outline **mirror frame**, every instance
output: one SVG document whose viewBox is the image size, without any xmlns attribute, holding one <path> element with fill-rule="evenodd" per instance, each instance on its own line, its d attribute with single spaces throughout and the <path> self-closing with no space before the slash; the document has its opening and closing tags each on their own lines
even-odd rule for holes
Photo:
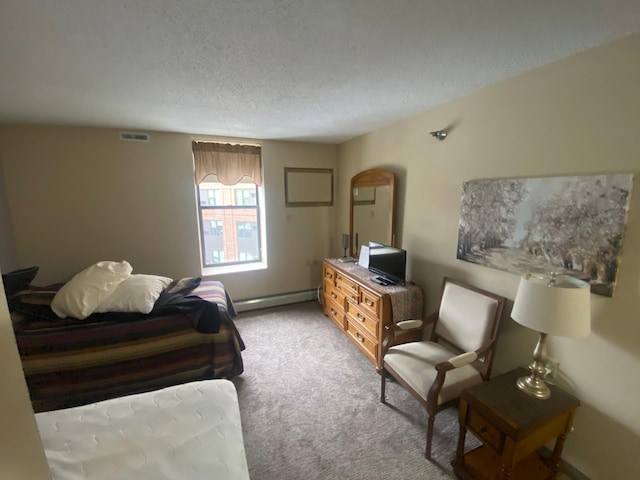
<svg viewBox="0 0 640 480">
<path fill-rule="evenodd" d="M 390 186 L 389 199 L 389 230 L 385 238 L 385 243 L 393 247 L 395 242 L 394 229 L 394 224 L 395 174 L 390 171 L 382 169 L 368 169 L 357 174 L 351 178 L 349 195 L 350 199 L 349 233 L 350 237 L 350 255 L 355 258 L 357 254 L 353 229 L 354 225 L 354 197 L 353 192 L 355 188 L 373 187 Z"/>
</svg>

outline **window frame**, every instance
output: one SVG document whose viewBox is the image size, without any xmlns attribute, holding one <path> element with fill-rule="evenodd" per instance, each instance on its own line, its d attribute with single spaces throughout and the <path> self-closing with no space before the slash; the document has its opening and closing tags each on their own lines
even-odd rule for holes
<svg viewBox="0 0 640 480">
<path fill-rule="evenodd" d="M 200 184 L 194 182 L 196 193 L 196 202 L 198 219 L 200 243 L 201 268 L 203 275 L 209 275 L 250 271 L 263 269 L 267 269 L 266 246 L 266 229 L 264 201 L 264 186 L 249 181 L 237 183 L 244 185 L 245 190 L 255 189 L 256 199 L 255 205 L 201 205 Z M 205 237 L 203 225 L 204 219 L 203 210 L 228 210 L 230 209 L 247 209 L 256 211 L 256 217 L 258 249 L 258 260 L 225 262 L 221 264 L 206 265 L 206 252 Z M 200 183 L 220 183 L 215 175 L 210 175 Z M 232 201 L 236 202 L 236 195 L 234 191 Z M 223 237 L 226 232 L 223 226 Z M 238 238 L 236 238 L 236 248 L 238 244 Z"/>
</svg>

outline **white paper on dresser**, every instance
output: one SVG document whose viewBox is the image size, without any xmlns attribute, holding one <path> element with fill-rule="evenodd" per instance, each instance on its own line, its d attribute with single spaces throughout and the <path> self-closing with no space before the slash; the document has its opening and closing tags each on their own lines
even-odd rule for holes
<svg viewBox="0 0 640 480">
<path fill-rule="evenodd" d="M 362 246 L 361 246 L 358 263 L 361 266 L 368 269 L 369 265 L 369 247 L 364 245 Z"/>
</svg>

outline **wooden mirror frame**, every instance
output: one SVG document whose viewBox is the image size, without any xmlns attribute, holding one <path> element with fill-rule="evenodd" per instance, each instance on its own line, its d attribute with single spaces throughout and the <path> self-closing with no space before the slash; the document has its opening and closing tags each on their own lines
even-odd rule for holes
<svg viewBox="0 0 640 480">
<path fill-rule="evenodd" d="M 351 178 L 350 187 L 350 223 L 349 227 L 350 241 L 350 255 L 357 259 L 357 250 L 354 233 L 354 188 L 377 187 L 387 186 L 390 187 L 389 195 L 388 218 L 389 229 L 384 238 L 384 244 L 393 246 L 395 242 L 394 233 L 394 202 L 395 174 L 390 171 L 382 169 L 371 169 L 360 172 Z"/>
</svg>

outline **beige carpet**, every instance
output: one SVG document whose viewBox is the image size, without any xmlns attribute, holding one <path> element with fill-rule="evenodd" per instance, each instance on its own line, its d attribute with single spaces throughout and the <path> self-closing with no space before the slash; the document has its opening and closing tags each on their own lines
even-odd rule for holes
<svg viewBox="0 0 640 480">
<path fill-rule="evenodd" d="M 318 302 L 308 302 L 288 306 L 241 313 L 235 321 L 247 347 L 244 353 L 245 373 L 233 380 L 238 390 L 249 471 L 253 480 L 365 479 L 369 480 L 414 479 L 454 479 L 449 463 L 455 451 L 458 430 L 456 409 L 445 410 L 436 417 L 432 463 L 424 458 L 426 411 L 396 383 L 388 382 L 387 395 L 388 406 L 379 402 L 380 378 L 373 365 L 322 312 Z"/>
</svg>

